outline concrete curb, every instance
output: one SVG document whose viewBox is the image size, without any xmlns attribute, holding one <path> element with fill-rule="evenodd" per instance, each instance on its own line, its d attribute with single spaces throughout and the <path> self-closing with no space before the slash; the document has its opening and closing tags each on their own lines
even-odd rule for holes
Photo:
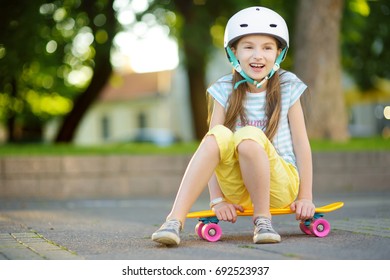
<svg viewBox="0 0 390 280">
<path fill-rule="evenodd" d="M 6 157 L 0 158 L 0 197 L 7 199 L 85 199 L 150 197 L 172 197 L 176 192 L 191 156 L 187 155 L 170 156 L 156 155 L 134 156 L 121 156 L 112 155 L 108 156 L 38 156 Z M 313 153 L 314 183 L 315 191 L 321 193 L 340 191 L 366 191 L 368 185 L 371 191 L 382 191 L 390 189 L 390 152 L 347 152 L 341 153 L 331 152 Z"/>
</svg>

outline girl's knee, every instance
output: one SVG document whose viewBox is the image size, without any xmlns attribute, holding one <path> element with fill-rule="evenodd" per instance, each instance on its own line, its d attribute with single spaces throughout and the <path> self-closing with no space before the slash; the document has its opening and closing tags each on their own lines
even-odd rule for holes
<svg viewBox="0 0 390 280">
<path fill-rule="evenodd" d="M 206 137 L 212 136 L 215 137 L 216 140 L 219 146 L 224 145 L 226 145 L 232 141 L 233 137 L 233 133 L 230 129 L 223 125 L 216 125 L 207 133 Z"/>
<path fill-rule="evenodd" d="M 247 126 L 238 130 L 234 135 L 234 139 L 235 145 L 238 150 L 238 146 L 243 146 L 241 147 L 242 149 L 244 145 L 240 145 L 241 143 L 245 141 L 245 146 L 249 145 L 253 145 L 255 144 L 259 145 L 263 148 L 266 148 L 265 147 L 269 141 L 268 139 L 262 130 L 256 127 L 252 126 Z"/>
<path fill-rule="evenodd" d="M 236 149 L 238 154 L 243 156 L 247 156 L 258 155 L 259 152 L 264 151 L 264 150 L 263 146 L 258 143 L 258 142 L 251 139 L 243 139 L 238 145 Z"/>
<path fill-rule="evenodd" d="M 215 135 L 218 137 L 230 139 L 233 135 L 233 133 L 230 129 L 223 125 L 216 125 L 206 134 L 209 135 Z"/>
<path fill-rule="evenodd" d="M 210 156 L 214 155 L 219 157 L 220 152 L 219 146 L 216 139 L 215 139 L 214 135 L 206 135 L 201 143 L 199 149 L 198 147 L 198 151 L 202 151 L 203 153 L 208 155 Z"/>
<path fill-rule="evenodd" d="M 223 161 L 228 160 L 234 152 L 234 148 L 235 148 L 233 140 L 233 132 L 229 129 L 226 127 L 222 125 L 218 125 L 214 127 L 213 127 L 207 134 L 204 140 L 205 141 L 209 142 L 210 141 L 215 141 L 220 153 L 220 160 Z"/>
</svg>

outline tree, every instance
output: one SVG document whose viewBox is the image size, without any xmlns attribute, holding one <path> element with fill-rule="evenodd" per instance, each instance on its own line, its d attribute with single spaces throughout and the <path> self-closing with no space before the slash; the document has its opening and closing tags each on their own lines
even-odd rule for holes
<svg viewBox="0 0 390 280">
<path fill-rule="evenodd" d="M 18 0 L 13 1 L 2 1 L 0 12 L 0 116 L 0 120 L 4 122 L 9 132 L 9 141 L 14 142 L 23 136 L 30 139 L 35 139 L 37 134 L 41 133 L 40 118 L 32 113 L 33 105 L 27 100 L 33 99 L 30 93 L 39 87 L 37 80 L 44 81 L 46 73 L 39 72 L 41 64 L 36 59 L 37 55 L 40 55 L 42 48 L 39 46 L 40 38 L 37 34 L 32 32 L 32 28 L 40 28 L 44 23 L 44 19 L 39 13 L 38 8 L 42 1 L 38 1 L 33 5 L 24 5 L 26 1 Z"/>
<path fill-rule="evenodd" d="M 390 52 L 388 50 L 390 46 L 390 31 L 388 21 L 390 14 L 390 5 L 389 1 L 385 0 L 370 1 L 366 0 L 348 0 L 344 8 L 344 14 L 342 28 L 342 60 L 345 71 L 351 75 L 359 87 L 364 90 L 375 88 L 377 79 L 382 78 L 390 80 L 390 70 L 388 66 L 390 59 Z"/>
<path fill-rule="evenodd" d="M 86 12 L 88 20 L 92 22 L 98 17 L 104 16 L 104 23 L 100 24 L 92 24 L 90 25 L 95 38 L 95 43 L 93 44 L 94 52 L 93 65 L 94 73 L 91 81 L 89 85 L 83 93 L 79 95 L 75 101 L 72 111 L 66 115 L 55 140 L 55 142 L 70 142 L 72 141 L 78 125 L 88 109 L 98 97 L 102 89 L 108 80 L 112 71 L 112 66 L 110 61 L 110 57 L 113 37 L 115 36 L 116 24 L 115 14 L 113 8 L 113 0 L 107 1 L 97 1 L 92 4 L 87 1 L 81 1 L 81 10 Z"/>
<path fill-rule="evenodd" d="M 195 1 L 189 0 L 161 1 L 155 0 L 146 11 L 139 15 L 140 20 L 146 13 L 152 13 L 156 15 L 160 24 L 164 24 L 170 26 L 171 34 L 177 38 L 180 47 L 183 51 L 182 61 L 186 70 L 189 83 L 190 101 L 190 105 L 195 133 L 195 137 L 200 140 L 208 130 L 207 126 L 206 85 L 205 79 L 206 73 L 206 66 L 212 50 L 212 37 L 210 34 L 210 29 L 215 23 L 216 19 L 225 13 L 217 6 L 221 6 L 219 1 Z M 176 18 L 173 22 L 170 13 L 174 13 Z M 226 7 L 230 7 L 227 3 Z"/>
<path fill-rule="evenodd" d="M 306 110 L 309 111 L 307 122 L 308 133 L 311 138 L 328 139 L 343 141 L 349 137 L 348 132 L 348 122 L 342 87 L 341 76 L 340 41 L 340 30 L 343 7 L 343 0 L 324 0 L 320 1 L 300 0 L 298 6 L 296 29 L 294 38 L 295 50 L 295 59 L 294 68 L 297 75 L 307 83 L 310 89 L 310 95 L 306 95 L 305 100 Z"/>
<path fill-rule="evenodd" d="M 254 5 L 262 5 L 278 11 L 286 20 L 295 43 L 290 43 L 289 54 L 281 67 L 290 70 L 294 60 L 295 71 L 310 87 L 312 94 L 307 102 L 313 102 L 308 128 L 312 137 L 339 139 L 347 138 L 346 116 L 340 86 L 340 56 L 338 44 L 342 43 L 344 68 L 363 89 L 374 87 L 376 78 L 390 78 L 388 64 L 390 60 L 388 49 L 390 34 L 387 24 L 390 8 L 388 1 L 348 0 L 343 11 L 341 42 L 339 33 L 342 4 L 341 0 L 306 1 L 301 0 L 297 14 L 297 28 L 293 22 L 297 0 L 287 2 L 282 0 L 263 0 L 255 3 L 250 0 L 235 1 L 187 0 L 149 0 L 150 7 L 138 17 L 143 21 L 143 15 L 153 13 L 158 23 L 168 25 L 172 34 L 178 40 L 184 65 L 189 79 L 192 112 L 197 139 L 202 138 L 206 130 L 205 68 L 214 51 L 215 43 L 221 49 L 224 28 L 229 17 L 242 8 Z M 71 142 L 78 124 L 87 109 L 96 99 L 111 70 L 109 55 L 112 39 L 115 33 L 116 23 L 112 6 L 113 0 L 82 1 L 74 0 L 38 1 L 18 0 L 8 1 L 0 0 L 0 121 L 6 124 L 9 132 L 9 141 L 42 140 L 42 126 L 52 118 L 65 117 L 56 140 L 60 142 Z M 77 44 L 78 37 L 90 40 L 81 52 Z M 76 77 L 76 82 L 71 80 Z"/>
<path fill-rule="evenodd" d="M 44 124 L 51 119 L 67 115 L 57 137 L 57 142 L 71 142 L 78 124 L 89 105 L 95 100 L 111 72 L 110 56 L 111 42 L 117 27 L 113 9 L 113 0 L 83 1 L 74 0 L 40 1 L 15 0 L 1 2 L 0 17 L 0 81 L 0 120 L 8 125 L 9 142 L 41 141 Z"/>
</svg>

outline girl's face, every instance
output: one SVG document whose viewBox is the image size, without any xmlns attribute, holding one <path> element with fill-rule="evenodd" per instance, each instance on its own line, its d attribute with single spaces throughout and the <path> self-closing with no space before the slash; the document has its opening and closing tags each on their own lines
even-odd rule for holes
<svg viewBox="0 0 390 280">
<path fill-rule="evenodd" d="M 247 35 L 239 40 L 235 48 L 232 49 L 240 63 L 241 67 L 246 74 L 250 77 L 255 80 L 260 81 L 269 74 L 273 67 L 276 59 L 279 54 L 280 54 L 281 50 L 278 46 L 277 40 L 271 36 L 263 35 Z M 266 88 L 266 82 L 262 87 L 262 88 Z"/>
</svg>

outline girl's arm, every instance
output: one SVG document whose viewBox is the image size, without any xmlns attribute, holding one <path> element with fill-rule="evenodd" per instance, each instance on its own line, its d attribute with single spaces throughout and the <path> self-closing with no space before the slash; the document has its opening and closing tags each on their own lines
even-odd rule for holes
<svg viewBox="0 0 390 280">
<path fill-rule="evenodd" d="M 290 109 L 288 115 L 292 137 L 293 146 L 296 157 L 298 170 L 299 170 L 300 181 L 300 185 L 297 200 L 290 205 L 291 209 L 296 212 L 296 220 L 304 220 L 313 217 L 315 211 L 315 207 L 313 203 L 312 184 L 312 160 L 311 149 L 306 129 L 303 112 L 300 101 L 299 99 Z"/>
<path fill-rule="evenodd" d="M 223 106 L 221 104 L 214 100 L 214 102 L 212 114 L 209 129 L 210 127 L 210 131 L 214 126 L 222 124 L 223 126 L 225 119 L 225 110 Z M 219 186 L 215 173 L 214 173 L 211 178 L 208 184 L 209 188 L 210 197 L 210 201 L 211 201 L 219 197 L 223 197 L 223 194 Z"/>
<path fill-rule="evenodd" d="M 224 107 L 219 103 L 220 102 L 214 101 L 213 109 L 209 127 L 211 130 L 214 126 L 219 125 L 223 125 L 225 121 L 225 111 Z"/>
<path fill-rule="evenodd" d="M 219 220 L 235 222 L 237 218 L 236 210 L 244 211 L 241 206 L 235 205 L 225 202 L 221 202 L 214 206 L 213 209 Z M 217 125 L 224 124 L 225 118 L 225 110 L 220 103 L 215 101 L 214 103 L 212 116 L 210 122 L 210 129 Z M 208 183 L 210 196 L 210 202 L 217 198 L 223 198 L 223 194 L 220 188 L 216 175 L 214 173 Z"/>
</svg>

